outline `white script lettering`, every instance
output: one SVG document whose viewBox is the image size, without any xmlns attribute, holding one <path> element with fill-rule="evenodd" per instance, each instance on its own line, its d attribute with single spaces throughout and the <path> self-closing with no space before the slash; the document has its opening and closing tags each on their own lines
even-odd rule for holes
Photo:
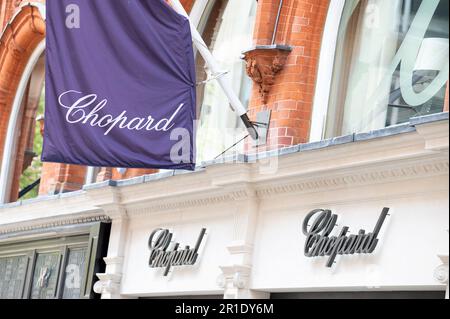
<svg viewBox="0 0 450 319">
<path fill-rule="evenodd" d="M 61 94 L 58 99 L 59 105 L 66 109 L 65 120 L 70 124 L 75 124 L 79 123 L 89 125 L 93 127 L 99 127 L 105 129 L 104 136 L 108 135 L 114 128 L 125 129 L 132 131 L 139 131 L 143 130 L 150 131 L 170 131 L 175 125 L 175 118 L 184 106 L 184 104 L 180 104 L 173 114 L 168 118 L 155 119 L 153 116 L 128 118 L 126 110 L 122 111 L 119 115 L 115 116 L 111 114 L 106 114 L 103 110 L 108 104 L 108 99 L 99 100 L 96 94 L 83 95 L 80 91 L 70 90 Z M 76 101 L 72 103 L 64 103 L 63 99 Z"/>
</svg>

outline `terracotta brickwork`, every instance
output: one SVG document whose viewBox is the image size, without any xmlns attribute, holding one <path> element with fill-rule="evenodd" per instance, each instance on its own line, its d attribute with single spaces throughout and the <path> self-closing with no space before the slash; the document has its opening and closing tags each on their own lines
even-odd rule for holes
<svg viewBox="0 0 450 319">
<path fill-rule="evenodd" d="M 249 109 L 251 118 L 256 119 L 257 112 L 265 110 L 272 110 L 269 138 L 271 148 L 279 148 L 308 142 L 311 123 L 312 108 L 321 43 L 327 12 L 329 5 L 329 0 L 290 0 L 284 2 L 275 39 L 275 44 L 292 46 L 293 50 L 287 57 L 281 70 L 275 65 L 276 72 L 273 79 L 273 84 L 264 88 L 265 94 L 261 94 L 259 85 L 254 86 Z M 256 45 L 271 45 L 277 15 L 279 7 L 279 0 L 259 0 L 257 18 L 254 36 Z M 262 50 L 259 54 L 269 56 L 274 53 Z"/>
<path fill-rule="evenodd" d="M 4 138 L 7 128 L 13 100 L 23 71 L 33 51 L 37 45 L 45 36 L 45 23 L 40 17 L 36 10 L 31 7 L 25 7 L 21 12 L 5 31 L 4 35 L 0 40 L 0 121 L 0 155 L 3 155 L 3 148 Z"/>
<path fill-rule="evenodd" d="M 40 186 L 39 193 L 44 195 L 47 194 L 57 194 L 62 192 L 66 192 L 75 191 L 81 189 L 84 184 L 85 180 L 86 172 L 86 167 L 79 166 L 75 165 L 71 165 L 51 163 L 44 163 L 41 176 L 42 182 Z"/>
<path fill-rule="evenodd" d="M 19 83 L 26 65 L 31 55 L 37 46 L 45 37 L 45 24 L 38 11 L 35 7 L 25 5 L 11 22 L 12 15 L 19 9 L 20 1 L 1 1 L 0 22 L 1 26 L 5 31 L 0 41 L 0 156 L 3 156 L 4 145 L 13 103 Z M 14 172 L 11 189 L 11 201 L 16 201 L 19 187 L 18 180 L 24 169 L 31 162 L 30 146 L 33 140 L 32 133 L 34 131 L 37 106 L 37 100 L 31 99 L 23 108 L 22 119 L 20 123 L 20 134 L 18 137 L 17 153 L 15 157 L 15 162 L 13 166 Z M 25 96 L 27 97 L 31 93 L 28 89 Z"/>
<path fill-rule="evenodd" d="M 1 0 L 0 5 L 0 28 L 2 31 L 4 27 L 11 17 L 14 11 L 20 3 L 20 1 L 16 0 Z"/>
<path fill-rule="evenodd" d="M 195 0 L 181 0 L 181 2 L 183 6 L 186 10 L 188 12 L 190 12 L 194 4 Z"/>
</svg>

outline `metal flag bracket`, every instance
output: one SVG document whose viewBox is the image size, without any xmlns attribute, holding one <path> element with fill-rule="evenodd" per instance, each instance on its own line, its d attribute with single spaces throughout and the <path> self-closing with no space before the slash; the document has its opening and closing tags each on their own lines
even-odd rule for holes
<svg viewBox="0 0 450 319">
<path fill-rule="evenodd" d="M 182 15 L 188 19 L 190 23 L 192 37 L 193 43 L 207 64 L 213 75 L 218 75 L 216 79 L 222 88 L 230 103 L 230 106 L 235 113 L 240 117 L 246 128 L 253 140 L 258 140 L 259 134 L 253 123 L 249 118 L 246 109 L 241 102 L 231 86 L 231 81 L 229 81 L 228 72 L 224 74 L 220 69 L 220 66 L 210 51 L 196 28 L 193 24 L 184 8 L 179 0 L 169 0 L 173 8 L 178 14 Z"/>
<path fill-rule="evenodd" d="M 208 75 L 207 79 L 203 81 L 197 82 L 197 86 L 206 84 L 211 81 L 218 79 L 218 78 L 223 76 L 229 73 L 229 71 L 223 71 L 223 72 L 208 74 Z"/>
</svg>

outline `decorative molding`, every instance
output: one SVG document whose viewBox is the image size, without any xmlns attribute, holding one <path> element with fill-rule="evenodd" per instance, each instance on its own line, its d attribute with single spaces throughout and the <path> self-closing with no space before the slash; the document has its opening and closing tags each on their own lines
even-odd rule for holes
<svg viewBox="0 0 450 319">
<path fill-rule="evenodd" d="M 124 202 L 122 205 L 126 207 L 129 216 L 139 216 L 151 214 L 155 212 L 172 211 L 176 211 L 182 209 L 211 206 L 220 204 L 246 200 L 257 197 L 254 189 L 246 184 L 243 187 L 234 185 L 234 188 L 230 186 L 223 187 L 219 186 L 213 187 L 210 189 L 202 189 L 202 191 L 194 194 L 178 194 L 174 192 L 171 196 L 162 198 L 153 198 L 147 201 L 143 200 L 139 200 L 139 202 Z M 216 191 L 218 187 L 220 188 L 220 192 Z"/>
<path fill-rule="evenodd" d="M 264 103 L 267 103 L 268 97 L 272 86 L 275 82 L 275 78 L 278 73 L 282 71 L 286 63 L 288 55 L 292 52 L 292 48 L 283 46 L 256 46 L 254 49 L 244 52 L 244 59 L 247 64 L 246 70 L 248 75 L 259 87 L 259 92 Z"/>
<path fill-rule="evenodd" d="M 222 275 L 218 279 L 219 287 L 224 288 L 229 288 L 227 283 L 230 283 L 234 289 L 244 289 L 248 288 L 251 271 L 251 267 L 242 265 L 234 265 L 230 266 L 219 266 L 222 271 Z"/>
<path fill-rule="evenodd" d="M 364 185 L 377 184 L 407 179 L 448 174 L 449 170 L 449 161 L 444 160 L 429 162 L 422 162 L 400 167 L 368 171 L 363 169 L 359 172 L 355 173 L 304 178 L 296 178 L 297 182 L 291 183 L 286 180 L 295 178 L 287 174 L 286 178 L 261 182 L 262 186 L 258 186 L 259 182 L 251 180 L 242 181 L 240 177 L 233 181 L 228 181 L 225 186 L 216 185 L 211 189 L 204 189 L 200 192 L 181 194 L 174 191 L 170 196 L 159 197 L 155 198 L 153 192 L 151 199 L 146 200 L 142 198 L 135 202 L 129 197 L 120 204 L 116 203 L 99 205 L 111 219 L 150 215 L 158 212 L 177 211 L 190 208 L 213 206 L 225 203 L 248 200 L 255 198 L 265 198 L 275 196 L 280 194 L 314 192 L 345 187 L 352 187 Z"/>
<path fill-rule="evenodd" d="M 122 276 L 123 275 L 115 274 L 98 273 L 96 274 L 99 279 L 94 285 L 93 289 L 95 293 L 102 295 L 102 298 L 116 298 L 120 293 L 120 284 Z"/>
<path fill-rule="evenodd" d="M 24 231 L 97 221 L 108 221 L 164 212 L 185 210 L 190 208 L 205 207 L 228 203 L 236 203 L 247 200 L 269 198 L 282 194 L 316 192 L 347 187 L 357 187 L 364 185 L 387 183 L 395 181 L 449 174 L 449 161 L 444 159 L 416 162 L 407 164 L 403 162 L 396 164 L 397 167 L 370 169 L 359 168 L 352 171 L 348 170 L 341 174 L 339 166 L 326 176 L 324 172 L 319 172 L 321 176 L 307 175 L 297 171 L 296 167 L 291 167 L 286 175 L 276 175 L 276 179 L 267 179 L 258 181 L 253 174 L 235 176 L 235 179 L 230 179 L 223 185 L 212 185 L 208 188 L 194 189 L 188 193 L 179 193 L 174 188 L 168 196 L 166 191 L 163 196 L 147 191 L 150 184 L 142 183 L 142 190 L 134 190 L 140 192 L 138 201 L 129 194 L 124 199 L 120 188 L 105 188 L 86 191 L 92 208 L 97 207 L 96 211 L 91 210 L 69 215 L 52 217 L 46 213 L 39 214 L 43 218 L 35 217 L 35 219 L 0 225 L 0 234 Z M 14 208 L 17 214 L 28 210 L 28 206 Z M 250 171 L 259 167 L 247 164 L 246 168 Z M 150 198 L 141 197 L 147 193 Z M 168 180 L 164 182 L 170 183 L 172 181 Z M 51 203 L 46 202 L 46 207 Z"/>
<path fill-rule="evenodd" d="M 449 134 L 448 136 L 449 128 L 449 120 L 445 121 L 440 121 L 429 123 L 424 124 L 416 125 L 416 129 L 420 136 L 424 137 L 425 143 L 425 149 L 433 151 L 448 151 L 449 139 Z"/>
<path fill-rule="evenodd" d="M 449 280 L 449 255 L 447 254 L 440 254 L 442 255 L 438 255 L 438 256 L 442 263 L 442 265 L 438 266 L 435 271 L 434 276 L 436 280 L 443 284 L 447 284 L 448 286 Z"/>
<path fill-rule="evenodd" d="M 443 264 L 436 268 L 436 269 L 434 273 L 434 276 L 436 280 L 443 284 L 448 284 L 449 280 L 449 265 L 447 264 Z"/>
<path fill-rule="evenodd" d="M 258 197 L 257 196 L 256 190 L 254 189 L 253 185 L 247 185 L 246 183 L 239 189 L 237 191 L 235 186 L 234 188 L 235 190 L 230 192 L 230 195 L 234 201 L 239 201 L 246 200 L 254 198 Z"/>
<path fill-rule="evenodd" d="M 373 184 L 385 183 L 398 180 L 445 174 L 449 174 L 449 161 L 438 161 L 440 162 L 418 164 L 405 167 L 394 168 L 381 170 L 376 170 L 369 172 L 366 171 L 358 173 L 327 177 L 304 179 L 300 182 L 288 184 L 278 182 L 278 185 L 270 185 L 263 187 L 257 187 L 256 192 L 259 198 L 269 197 L 281 194 L 288 193 L 319 191 L 343 187 L 350 187 Z"/>
<path fill-rule="evenodd" d="M 268 299 L 270 295 L 269 293 L 255 291 L 250 289 L 250 281 L 251 267 L 249 266 L 236 265 L 232 266 L 221 266 L 222 274 L 218 276 L 216 282 L 219 288 L 224 289 L 224 299 Z"/>
<path fill-rule="evenodd" d="M 405 140 L 380 139 L 359 145 L 356 150 L 342 146 L 331 148 L 327 153 L 314 151 L 280 156 L 278 163 L 278 171 L 273 174 L 258 174 L 262 162 L 233 165 L 219 165 L 209 166 L 203 171 L 160 179 L 156 182 L 151 181 L 120 187 L 108 184 L 87 188 L 81 193 L 72 195 L 67 203 L 53 201 L 63 195 L 33 202 L 16 203 L 2 207 L 0 217 L 0 234 L 101 220 L 122 220 L 145 215 L 149 216 L 161 213 L 176 213 L 200 207 L 212 207 L 232 203 L 233 209 L 237 209 L 236 218 L 242 216 L 261 200 L 270 199 L 280 194 L 299 194 L 360 187 L 427 178 L 448 176 L 449 170 L 448 156 L 439 152 L 432 152 L 423 149 L 423 140 L 408 135 L 411 145 L 404 149 Z M 387 148 L 400 150 L 393 155 L 384 153 Z M 70 212 L 65 212 L 67 207 L 71 207 Z M 409 190 L 404 190 L 407 195 Z"/>
<path fill-rule="evenodd" d="M 448 252 L 447 254 L 443 254 L 438 256 L 441 260 L 444 263 L 435 269 L 434 275 L 435 279 L 446 286 L 446 292 L 445 299 L 449 299 L 450 297 L 449 282 L 449 257 Z"/>
<path fill-rule="evenodd" d="M 124 261 L 124 257 L 105 257 L 104 260 L 106 265 L 122 265 Z"/>
<path fill-rule="evenodd" d="M 128 219 L 128 215 L 127 210 L 123 207 L 125 206 L 115 203 L 111 204 L 105 205 L 99 205 L 99 207 L 103 210 L 105 214 L 111 218 L 111 220 L 120 219 Z"/>
<path fill-rule="evenodd" d="M 198 207 L 210 206 L 222 203 L 230 202 L 233 198 L 227 194 L 225 195 L 211 196 L 209 197 L 193 199 L 176 200 L 176 195 L 172 198 L 163 200 L 153 199 L 147 202 L 141 201 L 138 206 L 136 203 L 126 204 L 130 206 L 129 211 L 129 215 L 136 216 L 151 214 L 156 212 L 169 211 L 174 211 L 182 209 Z"/>
<path fill-rule="evenodd" d="M 31 231 L 64 226 L 77 225 L 90 223 L 95 222 L 109 222 L 112 220 L 106 215 L 87 215 L 85 216 L 72 216 L 68 217 L 54 218 L 50 221 L 35 220 L 28 222 L 20 222 L 22 223 L 8 225 L 8 224 L 0 226 L 0 233 L 1 235 L 14 233 Z"/>
</svg>

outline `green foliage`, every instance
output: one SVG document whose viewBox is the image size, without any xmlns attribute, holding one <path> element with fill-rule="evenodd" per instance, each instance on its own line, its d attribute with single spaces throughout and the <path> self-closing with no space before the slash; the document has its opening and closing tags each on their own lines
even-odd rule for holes
<svg viewBox="0 0 450 319">
<path fill-rule="evenodd" d="M 20 178 L 20 191 L 40 178 L 42 169 L 42 163 L 40 160 L 43 144 L 43 138 L 40 132 L 40 124 L 36 123 L 34 138 L 33 149 L 36 154 L 38 154 L 33 160 L 31 165 L 27 168 Z M 40 100 L 37 113 L 38 116 L 44 114 L 45 102 L 45 95 L 43 90 Z M 38 197 L 39 185 L 31 191 L 20 199 L 28 199 Z"/>
</svg>

